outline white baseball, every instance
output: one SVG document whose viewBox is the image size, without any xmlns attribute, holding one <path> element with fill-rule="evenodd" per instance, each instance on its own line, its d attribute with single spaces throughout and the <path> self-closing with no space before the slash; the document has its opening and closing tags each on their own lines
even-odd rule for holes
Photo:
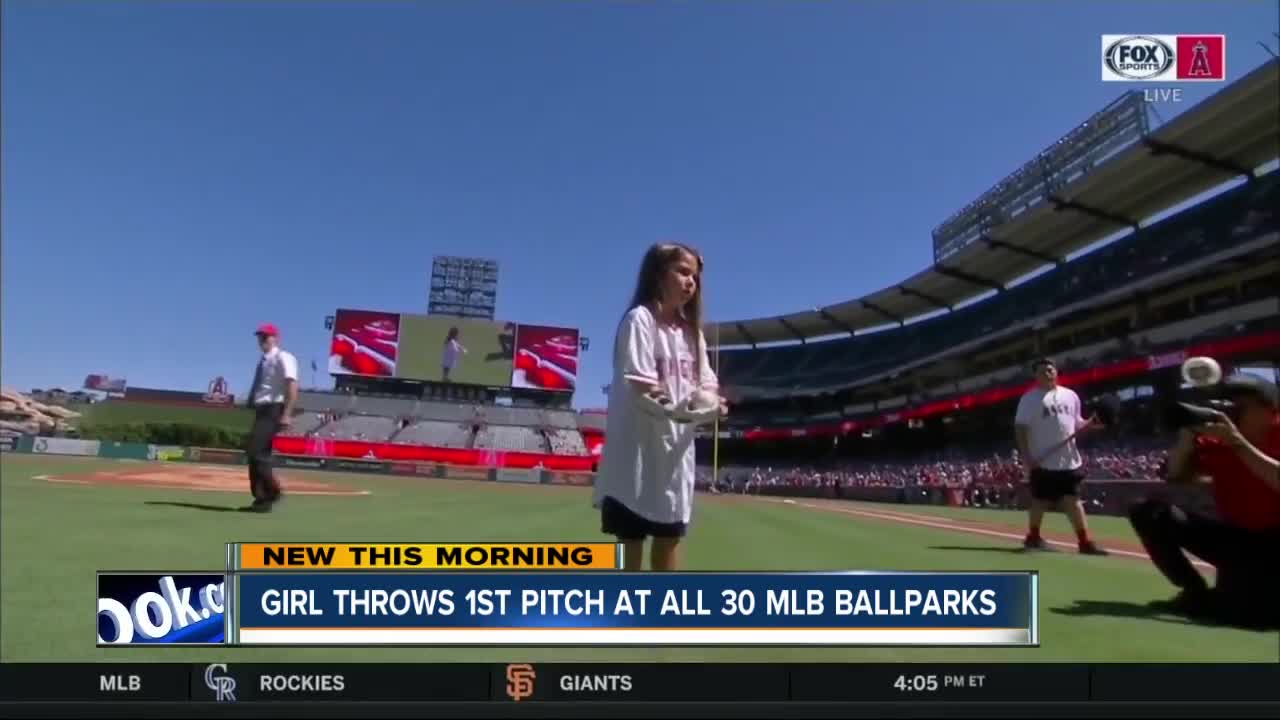
<svg viewBox="0 0 1280 720">
<path fill-rule="evenodd" d="M 719 396 L 716 393 L 701 389 L 694 392 L 689 398 L 689 407 L 696 411 L 704 410 L 719 406 L 720 402 Z"/>
<path fill-rule="evenodd" d="M 1220 365 L 1215 359 L 1205 356 L 1197 356 L 1186 359 L 1181 366 L 1181 374 L 1184 381 L 1189 384 L 1198 387 L 1206 387 L 1214 385 L 1222 380 L 1222 370 Z"/>
</svg>

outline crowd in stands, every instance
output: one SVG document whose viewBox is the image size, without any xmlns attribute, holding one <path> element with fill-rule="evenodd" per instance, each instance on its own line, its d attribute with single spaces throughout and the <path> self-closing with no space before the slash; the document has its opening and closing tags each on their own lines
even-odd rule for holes
<svg viewBox="0 0 1280 720">
<path fill-rule="evenodd" d="M 964 489 L 970 504 L 1005 505 L 1012 502 L 1016 490 L 1023 481 L 1023 474 L 1016 450 L 994 451 L 988 448 L 954 448 L 942 453 L 919 453 L 909 457 L 866 459 L 844 458 L 820 464 L 779 464 L 768 466 L 725 466 L 713 477 L 711 468 L 700 465 L 696 484 L 700 490 L 718 493 L 761 494 L 780 487 L 805 488 L 841 487 L 852 488 L 919 488 Z M 1082 449 L 1087 477 L 1092 480 L 1156 480 L 1162 475 L 1172 438 L 1161 436 L 1133 436 L 1106 439 L 1084 444 Z"/>
</svg>

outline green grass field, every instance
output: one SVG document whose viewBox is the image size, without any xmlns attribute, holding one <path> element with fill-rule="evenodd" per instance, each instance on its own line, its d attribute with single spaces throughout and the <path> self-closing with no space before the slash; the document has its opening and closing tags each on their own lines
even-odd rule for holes
<svg viewBox="0 0 1280 720">
<path fill-rule="evenodd" d="M 247 433 L 252 421 L 252 413 L 244 408 L 231 408 L 167 405 L 110 400 L 90 405 L 81 405 L 70 408 L 83 414 L 75 423 L 82 427 L 93 425 L 139 423 L 179 423 L 208 426 Z"/>
<path fill-rule="evenodd" d="M 831 510 L 835 503 L 789 504 L 762 498 L 700 496 L 684 557 L 688 569 L 726 570 L 904 569 L 909 570 L 1038 570 L 1041 574 L 1042 647 L 1030 649 L 841 648 L 355 648 L 99 649 L 93 645 L 96 570 L 219 570 L 227 541 L 553 541 L 602 539 L 587 489 L 287 471 L 286 477 L 308 477 L 371 490 L 371 495 L 354 497 L 294 496 L 274 514 L 253 515 L 154 502 L 233 508 L 247 502 L 246 494 L 54 484 L 36 477 L 120 467 L 110 461 L 6 454 L 0 461 L 0 654 L 9 661 L 137 660 L 224 661 L 582 661 L 788 661 L 1277 662 L 1276 634 L 1189 625 L 1178 618 L 1146 616 L 1142 604 L 1171 595 L 1171 589 L 1147 562 L 1130 556 L 1086 557 L 1070 552 L 1026 555 L 1014 552 L 1023 516 L 1010 512 L 845 503 L 839 509 L 887 514 L 873 519 Z M 901 523 L 886 515 L 905 513 L 943 520 L 979 521 L 1009 529 L 1009 537 Z M 1098 539 L 1119 546 L 1135 542 L 1125 522 L 1116 518 L 1094 518 Z M 1046 531 L 1065 531 L 1066 521 L 1058 515 L 1047 520 Z"/>
</svg>

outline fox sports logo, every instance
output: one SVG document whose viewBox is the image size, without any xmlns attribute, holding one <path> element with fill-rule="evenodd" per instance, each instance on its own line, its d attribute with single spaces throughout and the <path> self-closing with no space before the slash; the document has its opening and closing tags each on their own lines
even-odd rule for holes
<svg viewBox="0 0 1280 720">
<path fill-rule="evenodd" d="M 1172 47 L 1160 39 L 1148 36 L 1128 36 L 1113 43 L 1104 50 L 1104 61 L 1108 69 L 1116 75 L 1133 80 L 1145 80 L 1157 77 L 1166 72 L 1175 62 L 1175 54 Z"/>
</svg>

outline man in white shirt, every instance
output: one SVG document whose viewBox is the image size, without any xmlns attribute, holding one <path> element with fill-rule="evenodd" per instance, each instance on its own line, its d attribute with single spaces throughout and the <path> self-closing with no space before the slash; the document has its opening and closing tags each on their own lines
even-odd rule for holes
<svg viewBox="0 0 1280 720">
<path fill-rule="evenodd" d="M 1049 546 L 1040 535 L 1041 523 L 1046 509 L 1056 506 L 1068 517 L 1076 533 L 1080 553 L 1094 555 L 1107 555 L 1090 537 L 1078 489 L 1084 478 L 1083 461 L 1075 440 L 1078 434 L 1095 426 L 1095 419 L 1085 420 L 1082 416 L 1081 401 L 1075 392 L 1058 384 L 1058 371 L 1052 360 L 1042 357 L 1031 365 L 1038 383 L 1019 400 L 1015 421 L 1017 446 L 1031 490 L 1028 533 L 1023 546 L 1030 550 L 1048 550 Z"/>
<path fill-rule="evenodd" d="M 275 435 L 291 424 L 293 411 L 298 395 L 298 369 L 296 357 L 279 347 L 279 330 L 271 323 L 259 327 L 255 333 L 262 354 L 247 396 L 247 405 L 255 411 L 248 449 L 249 475 L 254 502 L 247 510 L 255 512 L 269 512 L 282 495 L 280 486 L 272 471 L 272 448 Z"/>
</svg>

